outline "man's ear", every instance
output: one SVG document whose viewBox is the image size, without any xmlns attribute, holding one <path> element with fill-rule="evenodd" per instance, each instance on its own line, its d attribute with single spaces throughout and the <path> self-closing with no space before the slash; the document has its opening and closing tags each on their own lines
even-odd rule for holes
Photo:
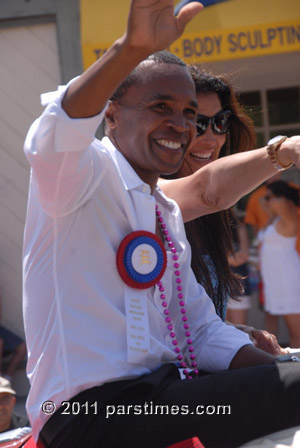
<svg viewBox="0 0 300 448">
<path fill-rule="evenodd" d="M 109 101 L 108 106 L 105 113 L 106 125 L 108 129 L 113 129 L 116 127 L 117 117 L 117 113 L 118 105 L 113 101 Z"/>
</svg>

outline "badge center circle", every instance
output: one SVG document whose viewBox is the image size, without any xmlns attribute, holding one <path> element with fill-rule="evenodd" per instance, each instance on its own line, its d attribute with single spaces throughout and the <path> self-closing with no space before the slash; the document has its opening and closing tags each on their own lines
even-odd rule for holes
<svg viewBox="0 0 300 448">
<path fill-rule="evenodd" d="M 153 247 L 148 244 L 139 244 L 133 251 L 131 255 L 131 263 L 134 270 L 139 274 L 146 275 L 152 272 L 156 268 L 158 259 L 157 254 Z"/>
</svg>

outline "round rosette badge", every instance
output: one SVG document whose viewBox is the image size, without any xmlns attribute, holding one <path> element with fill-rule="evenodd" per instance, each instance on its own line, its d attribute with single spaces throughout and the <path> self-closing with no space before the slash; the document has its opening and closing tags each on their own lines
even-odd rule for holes
<svg viewBox="0 0 300 448">
<path fill-rule="evenodd" d="M 161 278 L 165 272 L 167 261 L 166 251 L 160 239 L 153 233 L 145 231 L 136 231 L 129 234 L 122 240 L 117 253 L 117 265 L 118 271 L 123 281 L 130 287 L 140 289 L 146 289 L 156 284 Z"/>
</svg>

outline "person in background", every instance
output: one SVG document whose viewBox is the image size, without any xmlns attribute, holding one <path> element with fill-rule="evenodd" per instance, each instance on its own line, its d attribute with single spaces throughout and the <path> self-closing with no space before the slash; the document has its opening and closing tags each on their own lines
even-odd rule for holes
<svg viewBox="0 0 300 448">
<path fill-rule="evenodd" d="M 234 249 L 234 253 L 228 257 L 228 260 L 232 270 L 236 274 L 241 278 L 242 287 L 238 294 L 237 300 L 229 299 L 227 309 L 226 320 L 234 324 L 247 325 L 247 319 L 248 311 L 251 307 L 251 287 L 249 279 L 249 271 L 248 262 L 249 250 L 248 233 L 245 224 L 240 220 L 236 219 L 236 221 L 232 226 L 232 233 Z"/>
<path fill-rule="evenodd" d="M 252 193 L 249 196 L 246 207 L 246 211 L 244 221 L 249 231 L 251 243 L 256 249 L 259 257 L 259 243 L 257 240 L 257 236 L 260 230 L 261 230 L 269 223 L 271 218 L 270 214 L 271 210 L 266 211 L 263 199 L 267 192 L 268 185 L 276 181 L 281 180 L 281 176 L 282 172 L 278 172 Z M 279 317 L 266 312 L 264 326 L 270 333 L 275 334 L 277 333 L 279 321 Z M 259 294 L 259 302 L 261 309 L 264 309 L 264 304 L 265 300 L 264 295 L 264 287 L 258 263 L 257 272 L 259 280 L 258 284 Z M 300 227 L 299 227 L 296 244 L 296 248 L 300 256 Z M 300 188 L 295 183 L 288 182 L 291 187 Z"/>
<path fill-rule="evenodd" d="M 300 348 L 300 256 L 296 249 L 296 245 L 299 228 L 299 205 L 300 201 L 299 194 L 299 189 L 292 187 L 285 181 L 281 180 L 268 184 L 266 193 L 263 199 L 264 207 L 271 217 L 270 223 L 265 228 L 260 231 L 258 236 L 261 244 L 260 253 L 260 264 L 264 287 L 265 307 L 266 313 L 272 316 L 283 316 L 289 332 L 290 338 L 290 346 L 293 348 Z"/>
<path fill-rule="evenodd" d="M 24 416 L 14 413 L 14 409 L 16 402 L 16 393 L 14 389 L 12 389 L 10 382 L 6 378 L 0 377 L 0 433 L 18 428 L 25 427 L 29 427 L 30 425 L 28 418 Z"/>
<path fill-rule="evenodd" d="M 263 207 L 261 203 L 261 199 L 265 196 L 267 189 L 268 184 L 281 179 L 281 172 L 278 172 L 252 193 L 249 196 L 246 206 L 244 221 L 247 226 L 249 227 L 253 238 L 255 238 L 260 230 L 266 226 L 270 218 L 270 216 Z"/>
</svg>

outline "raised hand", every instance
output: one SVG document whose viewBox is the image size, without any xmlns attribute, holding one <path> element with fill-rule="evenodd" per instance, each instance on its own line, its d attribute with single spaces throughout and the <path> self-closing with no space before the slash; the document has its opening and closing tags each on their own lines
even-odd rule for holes
<svg viewBox="0 0 300 448">
<path fill-rule="evenodd" d="M 154 52 L 165 49 L 182 34 L 186 25 L 203 7 L 201 3 L 193 2 L 183 7 L 177 17 L 174 16 L 174 1 L 168 0 L 132 0 L 129 13 L 126 33 L 112 45 L 104 55 L 71 84 L 64 97 L 62 104 L 65 111 L 70 117 L 77 118 L 89 117 L 98 114 L 115 90 L 131 71 L 144 59 Z"/>
<path fill-rule="evenodd" d="M 128 20 L 127 30 L 125 38 L 126 42 L 133 47 L 137 48 L 144 49 L 146 54 L 165 49 L 168 46 L 181 36 L 187 23 L 193 19 L 202 9 L 203 5 L 198 2 L 192 2 L 182 8 L 176 18 L 174 15 L 174 1 L 170 0 L 132 0 Z"/>
</svg>

